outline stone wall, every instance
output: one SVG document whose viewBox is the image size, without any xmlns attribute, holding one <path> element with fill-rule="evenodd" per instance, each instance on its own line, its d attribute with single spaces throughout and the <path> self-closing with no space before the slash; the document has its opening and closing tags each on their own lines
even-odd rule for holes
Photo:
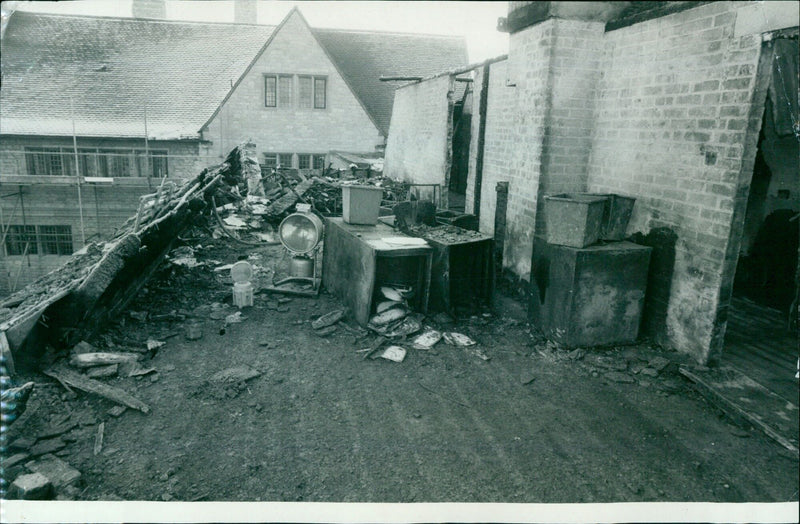
<svg viewBox="0 0 800 524">
<path fill-rule="evenodd" d="M 203 138 L 213 142 L 211 150 L 222 159 L 234 146 L 249 139 L 256 144 L 261 162 L 265 152 L 279 153 L 325 154 L 331 150 L 358 152 L 372 152 L 385 141 L 377 128 L 318 43 L 299 13 L 295 12 L 278 29 L 269 45 L 235 89 L 220 111 L 203 130 Z M 298 108 L 298 75 L 317 75 L 327 77 L 327 103 L 324 109 Z M 285 74 L 294 76 L 293 103 L 291 107 L 265 107 L 265 74 Z"/>
</svg>

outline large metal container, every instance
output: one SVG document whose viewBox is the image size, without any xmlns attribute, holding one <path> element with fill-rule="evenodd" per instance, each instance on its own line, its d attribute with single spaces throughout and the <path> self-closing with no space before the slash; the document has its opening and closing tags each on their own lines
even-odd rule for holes
<svg viewBox="0 0 800 524">
<path fill-rule="evenodd" d="M 547 243 L 580 248 L 593 244 L 600 238 L 607 197 L 580 193 L 546 195 L 544 208 L 545 214 Z"/>
</svg>

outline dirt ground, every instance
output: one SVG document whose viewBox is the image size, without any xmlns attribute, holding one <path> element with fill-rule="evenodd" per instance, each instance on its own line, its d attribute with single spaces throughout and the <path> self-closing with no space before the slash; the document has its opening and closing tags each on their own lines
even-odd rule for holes
<svg viewBox="0 0 800 524">
<path fill-rule="evenodd" d="M 373 340 L 348 319 L 326 338 L 315 334 L 310 321 L 342 305 L 335 297 L 302 298 L 256 293 L 254 307 L 242 309 L 243 322 L 226 325 L 219 311 L 232 314 L 230 280 L 212 264 L 191 268 L 167 265 L 130 306 L 132 312 L 150 312 L 150 321 L 125 316 L 92 344 L 105 351 L 121 339 L 146 344 L 147 338 L 166 342 L 144 366 L 157 369 L 146 376 L 106 379 L 107 383 L 131 393 L 151 406 L 149 415 L 129 409 L 117 417 L 107 413 L 115 404 L 93 395 L 67 393 L 56 381 L 35 372 L 19 378 L 37 381 L 25 415 L 10 427 L 9 441 L 47 435 L 49 427 L 72 427 L 67 433 L 35 443 L 59 440 L 56 455 L 83 474 L 75 486 L 59 490 L 60 499 L 88 500 L 432 502 L 798 501 L 798 459 L 756 430 L 735 426 L 694 391 L 676 370 L 685 357 L 645 344 L 572 353 L 546 342 L 527 324 L 524 305 L 499 294 L 494 308 L 443 326 L 427 318 L 426 325 L 464 333 L 479 341 L 475 348 L 459 348 L 440 342 L 430 351 L 410 349 L 403 362 L 366 358 L 361 351 Z M 256 254 L 255 264 L 269 269 L 280 257 L 280 247 L 233 250 L 223 242 L 203 251 L 203 258 L 229 264 L 241 255 Z M 173 312 L 203 316 L 203 338 L 193 341 L 185 339 L 185 321 L 153 320 L 154 316 Z M 244 365 L 261 374 L 244 382 L 222 383 L 211 380 L 214 373 Z M 671 362 L 656 374 L 646 366 L 658 356 Z M 105 423 L 102 448 L 94 454 L 99 423 Z M 24 462 L 6 472 L 9 479 L 25 471 Z M 223 303 L 227 309 L 212 309 L 213 302 Z M 271 275 L 260 272 L 261 283 Z"/>
</svg>

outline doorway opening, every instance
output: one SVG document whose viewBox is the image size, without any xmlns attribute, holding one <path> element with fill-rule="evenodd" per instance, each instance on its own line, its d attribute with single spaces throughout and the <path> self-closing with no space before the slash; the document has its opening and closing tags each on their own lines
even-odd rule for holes
<svg viewBox="0 0 800 524">
<path fill-rule="evenodd" d="M 798 329 L 797 324 L 798 280 L 798 240 L 800 236 L 800 139 L 797 127 L 797 36 L 776 40 L 770 51 L 773 55 L 772 66 L 766 72 L 772 75 L 769 83 L 748 201 L 725 338 L 724 360 L 788 401 L 797 402 Z M 787 93 L 794 93 L 795 101 L 793 105 Z"/>
<path fill-rule="evenodd" d="M 465 204 L 469 164 L 469 156 L 471 137 L 471 130 L 473 102 L 471 78 L 456 78 L 456 96 L 458 101 L 454 103 L 452 125 L 452 161 L 448 185 L 448 210 L 464 213 Z M 460 91 L 462 96 L 457 97 Z"/>
</svg>

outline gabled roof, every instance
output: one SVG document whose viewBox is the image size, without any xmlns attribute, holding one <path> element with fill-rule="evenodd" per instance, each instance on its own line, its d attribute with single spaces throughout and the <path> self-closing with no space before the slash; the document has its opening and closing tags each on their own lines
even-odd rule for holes
<svg viewBox="0 0 800 524">
<path fill-rule="evenodd" d="M 17 11 L 12 14 L 1 43 L 2 87 L 0 91 L 0 134 L 72 135 L 71 100 L 74 105 L 76 133 L 82 136 L 143 137 L 146 106 L 148 135 L 153 138 L 198 137 L 198 131 L 272 32 L 273 26 L 175 22 L 156 20 L 38 14 Z"/>
<path fill-rule="evenodd" d="M 379 81 L 380 76 L 428 76 L 469 63 L 464 37 L 414 34 L 322 29 L 313 29 L 313 33 L 350 84 L 352 89 L 370 114 L 385 137 L 388 133 L 395 91 L 399 84 Z"/>
<path fill-rule="evenodd" d="M 198 138 L 200 131 L 281 26 L 248 25 L 42 14 L 17 11 L 12 14 L 2 38 L 2 87 L 0 91 L 0 134 L 45 135 L 72 135 L 73 106 L 77 136 L 143 137 L 146 111 L 148 137 L 156 139 Z M 379 82 L 381 75 L 429 75 L 467 63 L 465 41 L 460 37 L 320 29 L 311 30 L 381 132 L 387 134 L 396 85 Z"/>
</svg>

